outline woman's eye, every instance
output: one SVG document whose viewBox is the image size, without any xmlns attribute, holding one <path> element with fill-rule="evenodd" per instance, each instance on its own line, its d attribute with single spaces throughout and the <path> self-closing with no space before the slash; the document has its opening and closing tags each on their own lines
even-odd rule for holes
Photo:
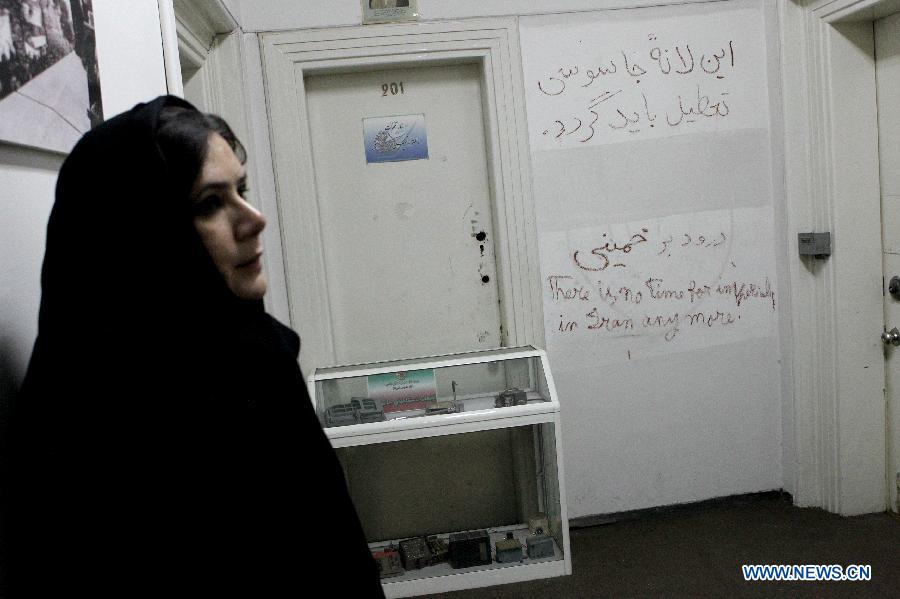
<svg viewBox="0 0 900 599">
<path fill-rule="evenodd" d="M 243 185 L 239 187 L 238 187 L 237 191 L 241 198 L 246 199 L 247 195 L 250 191 L 248 186 L 244 185 Z"/>
<path fill-rule="evenodd" d="M 223 203 L 220 197 L 216 195 L 210 195 L 194 203 L 194 207 L 193 208 L 195 216 L 205 217 L 213 215 L 216 212 L 222 207 Z"/>
</svg>

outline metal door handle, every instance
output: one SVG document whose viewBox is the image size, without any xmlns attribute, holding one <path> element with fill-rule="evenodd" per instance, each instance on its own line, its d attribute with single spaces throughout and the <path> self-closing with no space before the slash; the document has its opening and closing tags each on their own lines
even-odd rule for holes
<svg viewBox="0 0 900 599">
<path fill-rule="evenodd" d="M 889 331 L 882 332 L 881 338 L 885 345 L 891 344 L 895 346 L 900 346 L 900 331 L 896 326 Z"/>
</svg>

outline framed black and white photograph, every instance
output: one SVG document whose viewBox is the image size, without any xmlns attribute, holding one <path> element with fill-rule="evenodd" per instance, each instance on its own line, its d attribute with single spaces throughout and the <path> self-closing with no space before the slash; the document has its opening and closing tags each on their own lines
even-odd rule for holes
<svg viewBox="0 0 900 599">
<path fill-rule="evenodd" d="M 92 0 L 0 0 L 0 141 L 67 153 L 85 132 L 103 120 L 103 114 L 97 58 Z"/>
<path fill-rule="evenodd" d="M 418 0 L 361 0 L 364 24 L 389 22 L 419 20 L 419 15 Z"/>
</svg>

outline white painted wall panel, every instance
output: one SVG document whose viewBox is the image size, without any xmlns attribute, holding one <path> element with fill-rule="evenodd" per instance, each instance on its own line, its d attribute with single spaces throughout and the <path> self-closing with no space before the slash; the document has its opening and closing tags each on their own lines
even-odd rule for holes
<svg viewBox="0 0 900 599">
<path fill-rule="evenodd" d="M 36 150 L 0 145 L 0 187 L 4 190 L 0 200 L 0 402 L 5 399 L 4 394 L 13 392 L 23 377 L 37 331 L 37 318 L 40 295 L 40 272 L 44 251 L 46 222 L 53 202 L 56 174 L 62 163 L 62 156 Z"/>
<path fill-rule="evenodd" d="M 94 0 L 97 51 L 102 91 L 104 116 L 108 118 L 129 109 L 138 102 L 148 100 L 166 92 L 166 85 L 161 40 L 158 6 L 156 0 Z"/>
<path fill-rule="evenodd" d="M 882 216 L 882 236 L 884 248 L 884 272 L 886 279 L 900 274 L 900 114 L 898 110 L 900 95 L 900 13 L 875 22 L 876 89 L 878 112 L 878 129 Z M 900 490 L 900 353 L 896 347 L 886 351 L 886 377 L 887 481 L 890 509 L 900 512 L 900 500 L 897 495 Z M 887 294 L 885 300 L 885 324 L 888 329 L 900 325 L 900 301 Z"/>
<path fill-rule="evenodd" d="M 778 326 L 782 283 L 776 268 L 776 203 L 770 130 L 766 20 L 762 2 L 733 2 L 716 4 L 520 18 L 541 263 L 547 348 L 562 403 L 570 516 L 577 517 L 782 487 L 781 365 Z M 715 290 L 758 285 L 765 300 L 736 301 Z M 559 287 L 583 289 L 582 297 L 568 298 L 554 288 L 553 276 L 567 276 Z M 712 295 L 691 295 L 692 282 L 713 288 Z M 729 108 L 716 112 L 710 107 L 722 97 Z M 660 288 L 684 293 L 681 299 L 658 293 Z M 674 316 L 675 322 L 661 326 L 651 324 Z"/>
<path fill-rule="evenodd" d="M 241 24 L 242 15 L 241 0 L 221 0 L 226 9 L 237 22 Z"/>
<path fill-rule="evenodd" d="M 848 23 L 839 25 L 827 33 L 832 48 L 828 74 L 837 82 L 842 73 L 859 73 L 859 88 L 847 94 L 844 86 L 835 86 L 830 96 L 832 112 L 828 121 L 822 125 L 829 128 L 841 145 L 836 159 L 843 163 L 830 174 L 834 203 L 832 209 L 834 248 L 829 267 L 834 269 L 833 297 L 835 333 L 834 341 L 836 390 L 835 423 L 836 446 L 839 450 L 834 475 L 840 513 L 850 515 L 880 511 L 885 508 L 885 426 L 883 345 L 879 338 L 883 315 L 880 229 L 881 215 L 879 199 L 877 135 L 873 31 L 871 23 Z M 847 114 L 863 115 L 858 119 L 846 119 Z"/>
<path fill-rule="evenodd" d="M 875 25 L 875 44 L 879 135 L 880 171 L 882 194 L 900 197 L 900 111 L 898 107 L 900 103 L 900 12 L 892 16 L 877 21 Z"/>
</svg>

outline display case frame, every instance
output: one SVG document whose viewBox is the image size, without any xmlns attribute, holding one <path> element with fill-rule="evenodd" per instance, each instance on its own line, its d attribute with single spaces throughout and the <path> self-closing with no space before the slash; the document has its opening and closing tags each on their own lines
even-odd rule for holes
<svg viewBox="0 0 900 599">
<path fill-rule="evenodd" d="M 537 559 L 527 558 L 515 563 L 498 563 L 495 557 L 491 564 L 455 569 L 446 563 L 382 579 L 386 597 L 405 597 L 551 577 L 571 574 L 571 555 L 566 505 L 559 401 L 545 351 L 530 346 L 514 348 L 503 348 L 414 359 L 316 369 L 307 379 L 310 397 L 321 419 L 328 401 L 328 381 L 332 381 L 332 389 L 348 380 L 360 378 L 402 372 L 487 365 L 494 369 L 527 361 L 529 381 L 540 381 L 540 388 L 528 388 L 528 403 L 522 405 L 488 406 L 481 395 L 467 399 L 479 407 L 452 413 L 435 414 L 325 427 L 326 434 L 336 451 L 379 451 L 389 444 L 440 437 L 450 435 L 483 436 L 501 434 L 518 435 L 519 442 L 513 453 L 521 453 L 534 464 L 532 472 L 524 467 L 524 477 L 515 484 L 533 488 L 541 509 L 549 509 L 553 523 L 553 555 Z M 487 528 L 491 538 L 491 548 L 507 532 L 511 532 L 524 543 L 529 533 L 526 521 L 516 523 L 502 522 Z M 369 543 L 373 551 L 391 545 L 398 546 L 404 538 L 388 538 Z M 423 530 L 447 540 L 449 534 L 466 530 Z M 439 486 L 447 482 L 439 480 L 424 480 L 422 484 Z"/>
</svg>

